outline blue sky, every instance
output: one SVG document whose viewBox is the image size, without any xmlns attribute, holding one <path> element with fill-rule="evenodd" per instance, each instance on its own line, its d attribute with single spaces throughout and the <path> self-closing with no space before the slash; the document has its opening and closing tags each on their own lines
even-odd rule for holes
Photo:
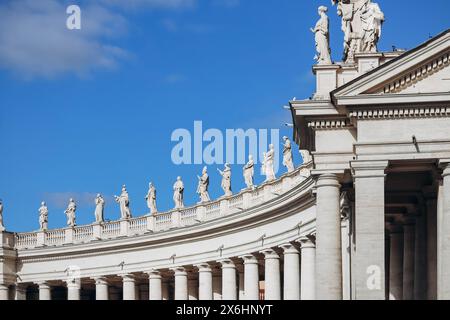
<svg viewBox="0 0 450 320">
<path fill-rule="evenodd" d="M 50 212 L 50 228 L 61 227 L 65 224 L 64 209 L 70 196 L 74 196 L 78 203 L 77 222 L 83 224 L 92 222 L 94 209 L 93 198 L 98 191 L 107 197 L 106 218 L 114 220 L 119 217 L 119 208 L 111 199 L 125 183 L 131 196 L 131 208 L 134 216 L 145 214 L 147 210 L 144 198 L 149 181 L 154 181 L 158 191 L 158 207 L 162 211 L 172 208 L 172 186 L 177 175 L 182 175 L 186 186 L 186 205 L 193 204 L 198 200 L 196 193 L 196 175 L 201 172 L 201 165 L 173 165 L 170 152 L 175 144 L 170 141 L 171 133 L 178 128 L 192 129 L 194 120 L 202 120 L 204 128 L 279 128 L 280 136 L 293 134 L 283 124 L 290 121 L 290 114 L 282 108 L 292 97 L 307 98 L 313 93 L 315 84 L 311 71 L 315 52 L 313 36 L 309 30 L 317 20 L 317 6 L 328 5 L 331 24 L 331 43 L 334 60 L 339 60 L 342 52 L 342 36 L 339 19 L 329 0 L 137 0 L 131 1 L 109 0 L 86 1 L 26 0 L 1 0 L 0 8 L 0 197 L 4 203 L 4 218 L 7 229 L 15 231 L 30 231 L 38 228 L 38 208 L 42 200 L 47 201 Z M 410 49 L 448 28 L 449 0 L 434 0 L 427 2 L 400 0 L 394 1 L 378 0 L 387 17 L 380 46 L 383 51 L 396 47 Z M 82 11 L 82 29 L 70 31 L 65 26 L 65 8 L 70 4 L 78 4 Z M 215 166 L 210 166 L 212 198 L 221 196 L 220 179 Z M 233 190 L 240 190 L 243 186 L 240 166 L 233 166 Z M 296 164 L 300 162 L 300 156 L 294 151 Z M 257 183 L 264 179 L 257 175 Z"/>
</svg>

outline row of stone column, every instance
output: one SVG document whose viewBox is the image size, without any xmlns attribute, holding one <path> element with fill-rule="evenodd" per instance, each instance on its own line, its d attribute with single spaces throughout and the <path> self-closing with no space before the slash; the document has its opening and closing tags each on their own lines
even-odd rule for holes
<svg viewBox="0 0 450 320">
<path fill-rule="evenodd" d="M 264 259 L 264 300 L 311 300 L 315 298 L 315 248 L 314 237 L 304 237 L 293 243 L 286 243 L 277 248 L 266 249 L 257 254 L 249 254 L 230 259 L 223 259 L 213 263 L 201 263 L 193 266 L 198 274 L 198 279 L 189 279 L 187 270 L 193 267 L 172 267 L 174 286 L 174 300 L 260 300 L 260 253 Z M 147 272 L 149 289 L 148 296 L 149 300 L 169 300 L 169 280 L 161 270 L 152 270 Z M 137 277 L 133 274 L 121 274 L 124 301 L 138 299 L 137 288 Z M 95 294 L 96 300 L 109 300 L 109 279 L 105 277 L 95 277 Z M 81 280 L 66 281 L 68 300 L 80 300 Z M 51 293 L 52 285 L 48 282 L 38 282 L 39 300 L 51 300 Z M 8 299 L 8 288 L 0 286 L 0 298 Z M 220 275 L 215 270 L 214 265 L 220 265 Z M 284 282 L 281 276 L 282 271 Z"/>
</svg>

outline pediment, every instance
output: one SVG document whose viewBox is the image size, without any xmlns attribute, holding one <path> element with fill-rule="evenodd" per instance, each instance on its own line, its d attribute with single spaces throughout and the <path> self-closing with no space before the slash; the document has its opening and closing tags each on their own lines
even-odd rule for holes
<svg viewBox="0 0 450 320">
<path fill-rule="evenodd" d="M 368 97 L 373 96 L 425 94 L 438 93 L 450 93 L 450 30 L 449 30 L 417 47 L 359 77 L 343 86 L 339 87 L 331 93 L 334 101 L 338 102 L 341 98 L 345 99 L 360 96 Z"/>
</svg>

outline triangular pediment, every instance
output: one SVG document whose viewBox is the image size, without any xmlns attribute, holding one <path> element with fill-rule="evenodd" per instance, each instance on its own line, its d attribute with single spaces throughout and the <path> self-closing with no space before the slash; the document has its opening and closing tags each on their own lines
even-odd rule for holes
<svg viewBox="0 0 450 320">
<path fill-rule="evenodd" d="M 447 31 L 421 45 L 382 65 L 344 85 L 338 88 L 332 92 L 333 99 L 337 101 L 354 97 L 361 96 L 365 97 L 395 95 L 403 96 L 408 95 L 441 93 L 446 94 L 450 94 L 450 30 Z"/>
</svg>

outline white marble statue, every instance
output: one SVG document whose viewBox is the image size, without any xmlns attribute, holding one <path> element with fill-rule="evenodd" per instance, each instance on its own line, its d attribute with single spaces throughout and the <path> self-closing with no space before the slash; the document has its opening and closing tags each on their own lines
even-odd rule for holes
<svg viewBox="0 0 450 320">
<path fill-rule="evenodd" d="M 313 160 L 311 154 L 309 150 L 301 150 L 299 151 L 302 157 L 303 163 L 304 164 L 306 164 L 312 161 Z"/>
<path fill-rule="evenodd" d="M 324 6 L 319 6 L 318 11 L 320 18 L 313 29 L 312 27 L 311 30 L 315 35 L 316 49 L 317 53 L 315 57 L 319 65 L 326 64 L 332 64 L 331 57 L 331 52 L 329 44 L 329 19 L 326 13 L 329 10 Z"/>
<path fill-rule="evenodd" d="M 3 203 L 1 199 L 0 200 L 0 232 L 6 231 L 5 230 L 3 219 Z"/>
<path fill-rule="evenodd" d="M 95 211 L 95 219 L 96 223 L 103 223 L 104 221 L 104 211 L 105 201 L 102 195 L 98 193 L 95 199 L 95 206 L 96 204 Z"/>
<path fill-rule="evenodd" d="M 343 60 L 347 63 L 353 63 L 355 53 L 364 53 L 377 52 L 377 44 L 381 36 L 381 28 L 385 18 L 378 4 L 374 3 L 370 0 L 332 0 L 333 4 L 337 4 L 337 13 L 342 19 L 342 30 L 344 33 L 344 53 Z"/>
<path fill-rule="evenodd" d="M 209 202 L 210 198 L 208 190 L 209 186 L 209 176 L 207 172 L 207 168 L 206 165 L 203 169 L 202 174 L 201 176 L 196 176 L 198 177 L 198 181 L 197 194 L 199 194 L 200 198 L 200 203 Z"/>
<path fill-rule="evenodd" d="M 285 136 L 283 138 L 284 142 L 283 153 L 283 164 L 287 169 L 287 170 L 289 173 L 294 171 L 295 169 L 293 161 L 292 150 L 291 142 L 289 138 Z"/>
<path fill-rule="evenodd" d="M 156 189 L 153 184 L 153 183 L 150 182 L 149 185 L 149 189 L 147 194 L 145 198 L 147 202 L 147 205 L 150 210 L 150 214 L 155 214 L 157 213 L 156 196 Z"/>
<path fill-rule="evenodd" d="M 274 145 L 270 143 L 268 152 L 265 153 L 264 157 L 263 166 L 263 170 L 266 177 L 266 182 L 275 180 L 276 179 L 274 169 L 274 162 L 275 154 Z"/>
<path fill-rule="evenodd" d="M 132 216 L 131 211 L 129 206 L 130 202 L 129 199 L 129 195 L 126 188 L 126 184 L 122 186 L 121 195 L 119 196 L 114 196 L 117 203 L 119 203 L 121 215 L 121 219 L 128 219 L 132 218 Z"/>
<path fill-rule="evenodd" d="M 243 174 L 245 183 L 248 189 L 252 189 L 255 187 L 254 184 L 254 163 L 253 156 L 251 155 L 249 155 L 249 159 L 247 163 L 243 168 Z"/>
<path fill-rule="evenodd" d="M 223 172 L 222 170 L 217 169 L 220 174 L 221 174 L 222 178 L 221 186 L 224 192 L 224 196 L 227 197 L 232 196 L 231 179 L 231 169 L 228 163 L 225 163 Z"/>
<path fill-rule="evenodd" d="M 174 190 L 173 198 L 175 205 L 175 209 L 185 208 L 184 207 L 184 184 L 180 176 L 179 177 L 178 175 L 177 180 L 173 186 L 173 192 Z"/>
<path fill-rule="evenodd" d="M 39 219 L 40 231 L 46 231 L 48 228 L 48 214 L 49 212 L 45 202 L 41 202 L 41 206 L 38 211 L 39 211 Z"/>
<path fill-rule="evenodd" d="M 70 198 L 69 203 L 67 209 L 63 212 L 66 214 L 67 218 L 67 225 L 70 227 L 75 227 L 76 225 L 76 204 L 74 200 L 74 199 Z"/>
</svg>

